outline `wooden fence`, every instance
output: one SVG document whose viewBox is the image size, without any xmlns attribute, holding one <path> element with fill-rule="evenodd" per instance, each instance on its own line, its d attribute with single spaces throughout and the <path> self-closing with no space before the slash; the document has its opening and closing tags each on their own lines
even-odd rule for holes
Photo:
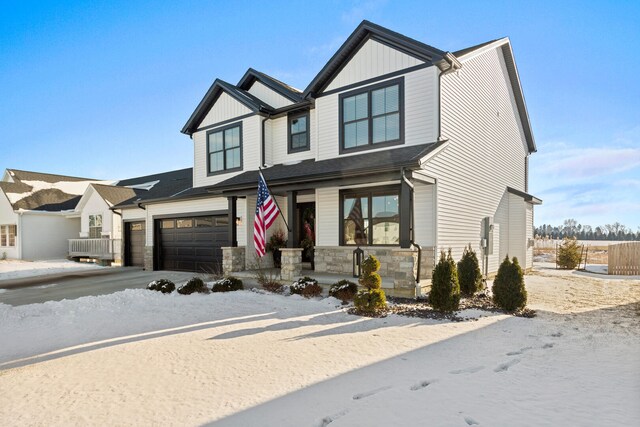
<svg viewBox="0 0 640 427">
<path fill-rule="evenodd" d="M 613 275 L 640 275 L 640 242 L 628 242 L 617 244 L 609 245 L 608 250 L 608 274 Z"/>
</svg>

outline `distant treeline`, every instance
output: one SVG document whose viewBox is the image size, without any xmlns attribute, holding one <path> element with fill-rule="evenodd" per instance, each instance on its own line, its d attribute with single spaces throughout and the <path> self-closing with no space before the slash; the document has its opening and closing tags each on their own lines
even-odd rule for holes
<svg viewBox="0 0 640 427">
<path fill-rule="evenodd" d="M 559 239 L 566 237 L 574 237 L 580 240 L 602 240 L 633 241 L 640 240 L 640 227 L 635 231 L 618 222 L 601 226 L 591 227 L 593 226 L 580 224 L 574 219 L 566 219 L 561 226 L 553 226 L 549 224 L 545 224 L 535 228 L 536 237 Z"/>
</svg>

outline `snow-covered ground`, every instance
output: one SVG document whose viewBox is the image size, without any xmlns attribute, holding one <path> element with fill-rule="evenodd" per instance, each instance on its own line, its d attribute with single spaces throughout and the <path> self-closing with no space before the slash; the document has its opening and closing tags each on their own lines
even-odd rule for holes
<svg viewBox="0 0 640 427">
<path fill-rule="evenodd" d="M 15 279 L 76 271 L 83 271 L 89 269 L 97 269 L 104 268 L 92 263 L 82 263 L 66 260 L 27 261 L 17 260 L 0 260 L 0 281 L 4 280 Z"/>
<path fill-rule="evenodd" d="M 175 425 L 286 426 L 469 426 L 640 425 L 640 281 L 540 268 L 527 278 L 530 307 L 538 310 L 538 318 L 528 319 L 473 310 L 463 315 L 478 319 L 459 323 L 394 316 L 372 319 L 349 315 L 336 299 L 309 300 L 247 291 L 223 294 L 180 296 L 133 289 L 109 295 L 15 307 L 0 304 L 0 418 L 10 425 Z"/>
</svg>

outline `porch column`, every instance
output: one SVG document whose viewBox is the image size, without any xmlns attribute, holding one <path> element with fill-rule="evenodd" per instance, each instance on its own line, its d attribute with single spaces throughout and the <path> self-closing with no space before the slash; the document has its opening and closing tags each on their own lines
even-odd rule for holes
<svg viewBox="0 0 640 427">
<path fill-rule="evenodd" d="M 229 196 L 228 199 L 228 238 L 230 247 L 237 247 L 237 228 L 236 224 L 237 210 L 237 196 Z"/>
<path fill-rule="evenodd" d="M 296 217 L 297 203 L 297 191 L 287 191 L 287 221 L 289 228 L 288 233 L 287 248 L 296 248 L 298 244 L 298 233 Z"/>
<path fill-rule="evenodd" d="M 400 213 L 400 224 L 399 228 L 400 248 L 409 248 L 411 243 L 411 216 L 412 208 L 411 204 L 413 189 L 402 172 L 399 207 Z"/>
</svg>

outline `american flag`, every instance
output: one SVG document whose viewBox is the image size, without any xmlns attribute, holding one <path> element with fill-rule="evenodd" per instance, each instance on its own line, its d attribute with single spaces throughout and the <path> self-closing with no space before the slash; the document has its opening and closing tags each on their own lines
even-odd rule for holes
<svg viewBox="0 0 640 427">
<path fill-rule="evenodd" d="M 254 243 L 257 255 L 260 257 L 264 256 L 266 252 L 265 248 L 266 242 L 266 231 L 273 223 L 277 217 L 279 210 L 274 200 L 270 194 L 264 178 L 261 173 L 259 174 L 258 189 L 254 226 Z"/>
</svg>

